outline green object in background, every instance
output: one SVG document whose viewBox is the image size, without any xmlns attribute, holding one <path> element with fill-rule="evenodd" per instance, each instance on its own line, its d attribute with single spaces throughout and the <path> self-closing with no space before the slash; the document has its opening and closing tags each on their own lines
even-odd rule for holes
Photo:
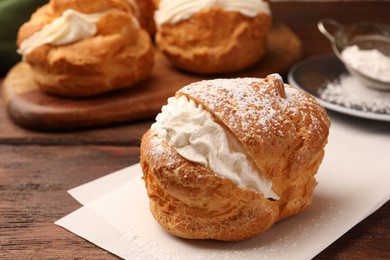
<svg viewBox="0 0 390 260">
<path fill-rule="evenodd" d="M 30 19 L 31 14 L 35 12 L 37 8 L 47 3 L 49 0 L 0 0 L 0 69 L 0 77 L 3 77 L 8 71 L 11 67 L 21 60 L 21 56 L 16 53 L 17 48 L 16 43 L 17 33 L 19 28 L 22 24 Z"/>
</svg>

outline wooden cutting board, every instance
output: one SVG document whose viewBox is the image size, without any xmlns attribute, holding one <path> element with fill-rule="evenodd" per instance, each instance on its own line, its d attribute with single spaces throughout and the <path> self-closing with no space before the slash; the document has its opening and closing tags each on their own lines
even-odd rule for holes
<svg viewBox="0 0 390 260">
<path fill-rule="evenodd" d="M 168 97 L 173 96 L 178 89 L 194 81 L 211 78 L 202 76 L 185 73 L 174 68 L 161 54 L 157 53 L 154 68 L 150 76 L 133 88 L 117 91 L 91 98 L 75 99 L 57 97 L 42 92 L 32 79 L 32 72 L 28 64 L 21 62 L 13 67 L 3 81 L 3 96 L 8 114 L 17 124 L 27 128 L 42 130 L 58 130 L 88 128 L 108 125 L 154 117 L 165 103 Z M 301 56 L 301 42 L 293 32 L 285 25 L 279 22 L 274 24 L 268 38 L 269 49 L 266 55 L 260 62 L 249 69 L 238 73 L 216 76 L 217 77 L 263 77 L 274 72 L 285 74 L 288 70 Z"/>
</svg>

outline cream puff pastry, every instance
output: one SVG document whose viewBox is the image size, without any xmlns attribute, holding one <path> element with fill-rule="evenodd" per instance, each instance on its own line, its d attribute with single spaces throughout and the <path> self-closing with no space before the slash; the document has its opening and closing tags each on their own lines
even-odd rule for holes
<svg viewBox="0 0 390 260">
<path fill-rule="evenodd" d="M 135 13 L 142 27 L 146 29 L 151 36 L 154 36 L 156 32 L 156 25 L 154 19 L 154 15 L 156 8 L 155 3 L 151 0 L 128 0 L 129 2 L 133 7 Z"/>
<path fill-rule="evenodd" d="M 76 97 L 92 96 L 116 89 L 131 87 L 148 76 L 153 66 L 154 58 L 154 49 L 149 35 L 140 25 L 135 15 L 134 7 L 126 0 L 104 0 L 100 1 L 86 0 L 53 0 L 39 9 L 32 15 L 31 19 L 20 28 L 17 41 L 19 53 L 23 55 L 24 61 L 31 65 L 34 79 L 39 87 L 44 91 L 61 96 Z"/>
<path fill-rule="evenodd" d="M 194 0 L 157 0 L 157 10 L 155 14 L 155 19 L 157 27 L 156 45 L 176 67 L 191 72 L 201 74 L 217 74 L 238 71 L 248 67 L 260 60 L 267 50 L 267 35 L 270 29 L 272 21 L 271 13 L 268 3 L 263 0 L 220 0 L 216 1 Z"/>
<path fill-rule="evenodd" d="M 323 107 L 311 96 L 283 82 L 279 75 L 273 74 L 264 79 L 254 78 L 222 79 L 201 81 L 188 85 L 177 92 L 162 109 L 151 129 L 144 134 L 141 144 L 141 165 L 146 188 L 150 201 L 150 210 L 157 222 L 170 233 L 179 237 L 193 239 L 209 239 L 229 241 L 248 239 L 265 231 L 276 222 L 300 212 L 310 206 L 316 184 L 315 175 L 322 161 L 329 131 L 330 121 Z"/>
</svg>

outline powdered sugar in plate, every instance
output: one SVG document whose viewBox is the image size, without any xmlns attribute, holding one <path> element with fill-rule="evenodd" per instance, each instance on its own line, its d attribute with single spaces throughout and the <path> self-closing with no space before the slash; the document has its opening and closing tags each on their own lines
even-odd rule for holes
<svg viewBox="0 0 390 260">
<path fill-rule="evenodd" d="M 342 74 L 338 79 L 331 81 L 325 82 L 319 92 L 321 98 L 327 101 L 344 106 L 344 107 L 351 108 L 368 112 L 390 114 L 390 91 L 382 91 L 366 87 L 359 80 L 352 76 L 347 74 Z"/>
<path fill-rule="evenodd" d="M 289 71 L 288 78 L 289 83 L 307 92 L 312 95 L 326 108 L 344 114 L 362 118 L 384 121 L 390 121 L 390 92 L 371 89 L 363 85 L 349 74 L 344 65 L 334 54 L 325 54 L 307 59 L 297 64 Z"/>
</svg>

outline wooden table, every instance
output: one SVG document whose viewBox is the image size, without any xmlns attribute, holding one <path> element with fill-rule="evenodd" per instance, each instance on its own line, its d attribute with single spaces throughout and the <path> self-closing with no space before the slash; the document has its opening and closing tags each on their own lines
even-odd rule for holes
<svg viewBox="0 0 390 260">
<path fill-rule="evenodd" d="M 116 257 L 52 223 L 81 206 L 67 194 L 66 190 L 135 163 L 139 162 L 139 148 L 140 138 L 153 121 L 152 119 L 100 129 L 68 132 L 45 133 L 26 130 L 12 123 L 7 116 L 0 100 L 0 259 L 116 259 Z M 363 21 L 370 21 L 390 24 L 389 12 L 390 2 L 318 2 L 282 2 L 272 3 L 272 9 L 275 17 L 285 22 L 302 39 L 305 57 L 331 52 L 330 44 L 318 31 L 316 25 L 320 18 L 332 18 L 344 23 Z M 390 259 L 390 204 L 388 201 L 383 207 L 357 225 L 317 256 L 316 259 Z"/>
</svg>

